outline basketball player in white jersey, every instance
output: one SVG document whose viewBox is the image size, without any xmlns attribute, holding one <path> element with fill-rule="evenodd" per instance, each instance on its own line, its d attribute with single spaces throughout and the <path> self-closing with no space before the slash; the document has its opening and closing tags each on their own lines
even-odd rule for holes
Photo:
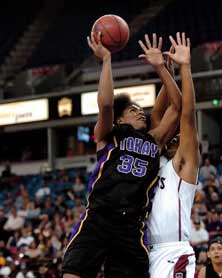
<svg viewBox="0 0 222 278">
<path fill-rule="evenodd" d="M 170 35 L 170 40 L 175 50 L 174 54 L 168 52 L 164 53 L 171 59 L 179 65 L 182 84 L 182 108 L 180 122 L 180 134 L 171 140 L 167 147 L 167 157 L 162 159 L 159 174 L 159 181 L 153 201 L 152 211 L 147 222 L 148 232 L 148 241 L 150 252 L 150 264 L 149 266 L 150 278 L 193 278 L 195 271 L 195 257 L 193 249 L 189 244 L 191 229 L 191 223 L 190 216 L 196 188 L 197 178 L 200 159 L 198 137 L 196 124 L 195 107 L 195 94 L 193 84 L 191 71 L 190 42 L 188 38 L 186 39 L 184 34 L 177 33 L 176 38 L 176 42 Z"/>
</svg>

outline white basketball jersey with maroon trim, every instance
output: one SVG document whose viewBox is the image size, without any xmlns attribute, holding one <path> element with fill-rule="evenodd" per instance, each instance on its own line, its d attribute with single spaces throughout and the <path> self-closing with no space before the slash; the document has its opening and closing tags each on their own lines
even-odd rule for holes
<svg viewBox="0 0 222 278">
<path fill-rule="evenodd" d="M 153 202 L 152 210 L 147 222 L 148 240 L 148 244 L 157 244 L 170 242 L 185 241 L 189 241 L 191 233 L 191 223 L 190 219 L 191 215 L 191 209 L 193 204 L 196 187 L 197 186 L 186 182 L 179 177 L 174 169 L 173 165 L 172 160 L 167 161 L 164 157 L 160 163 L 159 178 L 158 185 L 156 188 L 156 192 L 154 197 Z"/>
</svg>

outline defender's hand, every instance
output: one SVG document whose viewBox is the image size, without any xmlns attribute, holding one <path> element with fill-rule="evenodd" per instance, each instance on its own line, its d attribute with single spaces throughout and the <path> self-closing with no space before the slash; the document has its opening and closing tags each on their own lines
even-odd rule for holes
<svg viewBox="0 0 222 278">
<path fill-rule="evenodd" d="M 153 33 L 153 43 L 151 44 L 149 37 L 146 33 L 145 36 L 145 45 L 140 39 L 139 44 L 145 53 L 140 55 L 139 54 L 139 58 L 145 58 L 147 62 L 151 64 L 152 66 L 156 67 L 164 65 L 165 63 L 161 50 L 162 46 L 162 37 L 159 38 L 157 44 L 157 37 L 156 33 Z"/>
<path fill-rule="evenodd" d="M 180 65 L 185 64 L 190 64 L 191 57 L 190 52 L 190 39 L 188 38 L 186 38 L 185 33 L 182 33 L 182 38 L 179 32 L 177 32 L 176 37 L 176 42 L 172 36 L 169 36 L 169 38 L 175 50 L 175 53 L 170 53 L 170 51 L 162 53 L 165 55 L 166 55 L 175 62 Z"/>
</svg>

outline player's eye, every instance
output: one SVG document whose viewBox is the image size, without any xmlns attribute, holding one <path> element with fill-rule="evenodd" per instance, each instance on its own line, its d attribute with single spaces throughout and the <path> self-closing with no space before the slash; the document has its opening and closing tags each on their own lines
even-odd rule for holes
<svg viewBox="0 0 222 278">
<path fill-rule="evenodd" d="M 132 108 L 128 111 L 132 112 L 136 112 L 136 109 L 134 108 Z"/>
<path fill-rule="evenodd" d="M 175 137 L 170 141 L 170 144 L 177 144 L 179 141 L 179 136 Z"/>
</svg>

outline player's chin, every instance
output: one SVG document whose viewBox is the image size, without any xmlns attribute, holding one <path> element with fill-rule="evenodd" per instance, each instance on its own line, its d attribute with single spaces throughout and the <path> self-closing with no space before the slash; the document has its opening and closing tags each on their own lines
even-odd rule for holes
<svg viewBox="0 0 222 278">
<path fill-rule="evenodd" d="M 136 129 L 141 130 L 142 129 L 146 129 L 147 127 L 146 123 L 143 121 L 139 121 L 137 124 L 137 125 Z"/>
</svg>

